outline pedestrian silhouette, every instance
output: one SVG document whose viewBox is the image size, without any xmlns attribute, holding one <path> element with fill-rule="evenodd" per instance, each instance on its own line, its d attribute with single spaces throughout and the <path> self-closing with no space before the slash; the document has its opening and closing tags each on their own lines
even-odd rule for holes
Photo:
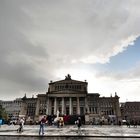
<svg viewBox="0 0 140 140">
<path fill-rule="evenodd" d="M 45 115 L 40 121 L 39 136 L 40 135 L 44 135 L 44 130 L 45 124 L 47 121 L 47 119 Z"/>
<path fill-rule="evenodd" d="M 81 128 L 82 122 L 81 121 L 81 117 L 78 117 L 77 121 L 76 122 L 78 129 L 78 134 L 81 134 Z"/>
</svg>

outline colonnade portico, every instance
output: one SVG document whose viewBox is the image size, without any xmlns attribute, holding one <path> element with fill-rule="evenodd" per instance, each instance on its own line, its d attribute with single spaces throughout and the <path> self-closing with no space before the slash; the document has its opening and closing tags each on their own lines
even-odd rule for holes
<svg viewBox="0 0 140 140">
<path fill-rule="evenodd" d="M 54 82 L 51 81 L 49 84 L 48 92 L 46 94 L 47 101 L 46 110 L 46 114 L 51 115 L 56 115 L 58 109 L 61 115 L 81 115 L 85 113 L 86 112 L 85 105 L 85 99 L 87 95 L 87 84 L 89 84 L 85 81 L 79 81 L 71 79 L 71 77 L 69 74 L 64 78 L 66 79 Z"/>
<path fill-rule="evenodd" d="M 52 115 L 56 115 L 58 109 L 59 112 L 60 110 L 60 114 L 65 115 L 63 114 L 71 115 L 78 114 L 80 115 L 82 113 L 85 113 L 85 101 L 81 107 L 80 104 L 80 98 L 83 98 L 81 97 L 48 97 L 47 101 L 46 114 L 50 115 L 54 114 Z M 83 108 L 84 112 L 81 112 L 80 109 L 81 108 Z"/>
</svg>

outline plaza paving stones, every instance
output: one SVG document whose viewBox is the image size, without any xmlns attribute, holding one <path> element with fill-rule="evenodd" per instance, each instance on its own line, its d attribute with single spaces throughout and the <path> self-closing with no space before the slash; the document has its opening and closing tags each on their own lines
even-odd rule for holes
<svg viewBox="0 0 140 140">
<path fill-rule="evenodd" d="M 129 129 L 127 126 L 124 126 L 108 125 L 100 126 L 86 125 L 82 125 L 81 130 L 81 136 L 93 136 L 93 137 L 97 136 L 108 137 L 106 136 L 115 137 L 135 137 L 140 139 L 140 126 L 137 126 L 137 128 L 134 128 L 132 125 Z M 17 131 L 16 131 L 19 126 L 17 125 L 9 125 L 11 126 L 6 125 L 2 125 L 0 128 L 0 133 L 1 137 L 3 135 L 23 135 L 29 136 L 27 135 L 34 136 L 38 136 L 39 126 L 40 125 L 25 125 L 24 127 L 24 131 L 21 133 L 17 133 Z M 57 128 L 56 126 L 46 126 L 45 129 L 45 136 L 75 136 L 79 135 L 77 130 L 77 126 L 75 125 L 67 125 L 61 128 Z"/>
</svg>

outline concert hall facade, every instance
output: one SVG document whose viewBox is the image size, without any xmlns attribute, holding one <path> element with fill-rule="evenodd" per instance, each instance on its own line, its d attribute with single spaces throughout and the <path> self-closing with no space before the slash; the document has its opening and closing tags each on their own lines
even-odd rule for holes
<svg viewBox="0 0 140 140">
<path fill-rule="evenodd" d="M 38 118 L 42 115 L 56 115 L 57 111 L 59 111 L 61 116 L 68 115 L 73 116 L 71 115 L 76 115 L 85 116 L 86 122 L 92 121 L 94 119 L 109 119 L 113 121 L 118 121 L 121 117 L 119 102 L 119 98 L 115 92 L 115 96 L 105 97 L 100 97 L 100 93 L 88 93 L 88 83 L 87 81 L 83 81 L 73 80 L 69 74 L 62 80 L 53 82 L 52 81 L 49 83 L 48 90 L 45 94 L 39 94 L 38 93 L 37 98 L 27 98 L 26 96 L 23 98 L 22 107 L 20 114 L 26 116 L 26 118 L 31 118 L 34 120 L 38 120 Z"/>
</svg>

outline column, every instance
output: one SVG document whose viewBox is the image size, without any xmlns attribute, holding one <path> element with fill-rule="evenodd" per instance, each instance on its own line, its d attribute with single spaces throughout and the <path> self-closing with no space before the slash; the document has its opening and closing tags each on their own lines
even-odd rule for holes
<svg viewBox="0 0 140 140">
<path fill-rule="evenodd" d="M 57 109 L 57 100 L 55 96 L 54 101 L 54 115 L 56 115 Z"/>
<path fill-rule="evenodd" d="M 94 109 L 93 112 L 95 115 L 97 113 L 96 110 L 95 106 L 93 109 Z"/>
<path fill-rule="evenodd" d="M 87 101 L 87 97 L 85 97 L 85 113 L 87 113 L 91 112 L 89 110 L 88 102 Z M 87 109 L 87 112 L 86 111 Z"/>
<path fill-rule="evenodd" d="M 72 111 L 72 97 L 70 97 L 69 100 L 69 114 L 72 115 L 73 114 Z"/>
<path fill-rule="evenodd" d="M 79 97 L 77 97 L 77 114 L 81 115 L 80 114 L 80 106 L 79 101 Z"/>
<path fill-rule="evenodd" d="M 93 115 L 93 107 L 91 107 L 91 112 Z"/>
<path fill-rule="evenodd" d="M 39 109 L 40 105 L 39 107 L 40 103 L 39 99 L 37 99 L 36 111 L 35 115 L 38 116 L 39 116 Z"/>
<path fill-rule="evenodd" d="M 64 115 L 64 97 L 62 97 L 62 115 Z"/>
<path fill-rule="evenodd" d="M 46 109 L 46 114 L 49 115 L 50 115 L 49 109 L 50 111 L 49 106 L 50 108 L 49 103 L 49 97 L 47 98 Z"/>
</svg>

